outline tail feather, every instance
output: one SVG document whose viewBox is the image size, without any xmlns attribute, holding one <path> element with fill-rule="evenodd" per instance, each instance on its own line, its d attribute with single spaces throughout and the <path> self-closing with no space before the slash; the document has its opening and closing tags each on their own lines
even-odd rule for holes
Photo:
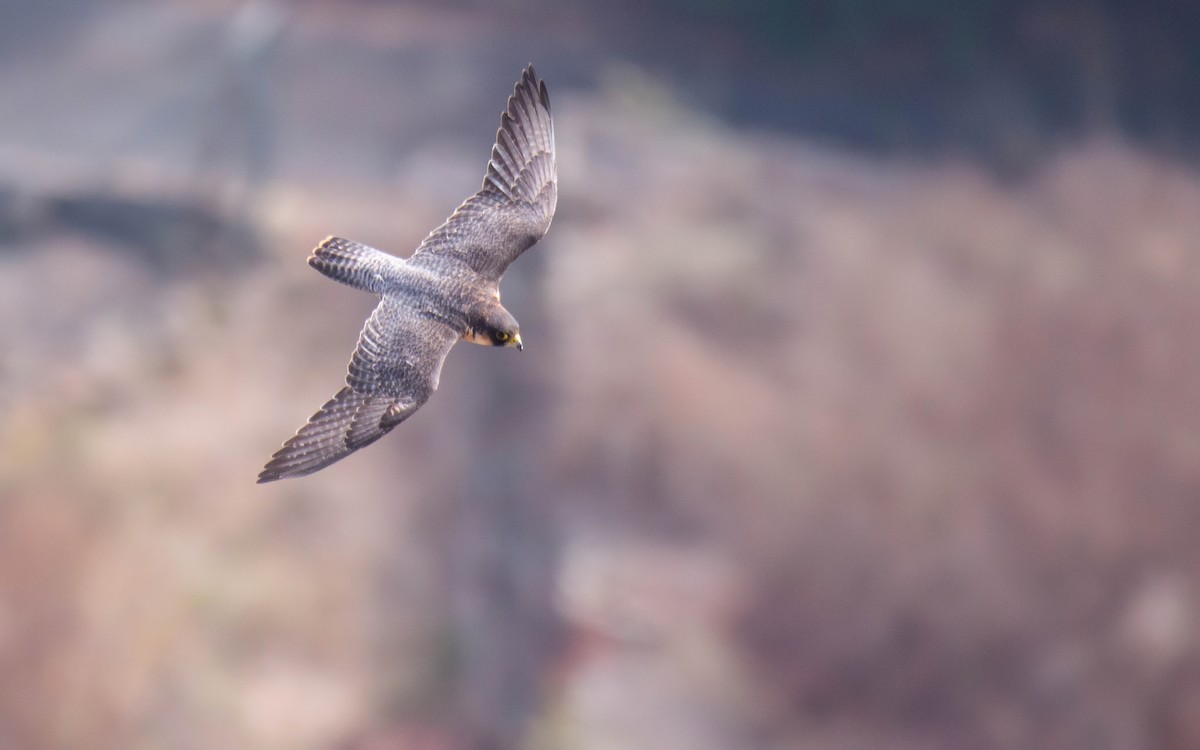
<svg viewBox="0 0 1200 750">
<path fill-rule="evenodd" d="M 406 416 L 396 419 L 397 406 L 391 398 L 377 394 L 360 393 L 347 385 L 324 405 L 272 457 L 260 474 L 257 481 L 261 483 L 310 474 L 343 458 L 356 450 L 372 443 L 388 432 Z"/>
<path fill-rule="evenodd" d="M 332 279 L 364 291 L 379 293 L 386 276 L 395 263 L 403 261 L 387 253 L 354 241 L 331 236 L 322 241 L 314 250 L 308 261 L 309 265 Z"/>
</svg>

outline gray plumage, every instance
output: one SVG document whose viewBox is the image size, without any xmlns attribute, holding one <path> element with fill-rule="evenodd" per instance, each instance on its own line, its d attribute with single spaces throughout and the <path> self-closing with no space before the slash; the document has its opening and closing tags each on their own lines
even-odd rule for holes
<svg viewBox="0 0 1200 750">
<path fill-rule="evenodd" d="M 557 192 L 553 126 L 547 89 L 530 66 L 525 69 L 503 114 L 482 189 L 471 197 L 425 239 L 408 261 L 346 239 L 330 237 L 317 246 L 308 262 L 313 268 L 342 283 L 381 296 L 378 304 L 365 324 L 349 365 L 346 383 L 270 460 L 258 477 L 259 483 L 310 474 L 379 439 L 423 405 L 437 387 L 444 358 L 459 339 L 484 344 L 522 348 L 518 324 L 499 302 L 499 282 L 508 265 L 546 233 L 555 211 Z"/>
</svg>

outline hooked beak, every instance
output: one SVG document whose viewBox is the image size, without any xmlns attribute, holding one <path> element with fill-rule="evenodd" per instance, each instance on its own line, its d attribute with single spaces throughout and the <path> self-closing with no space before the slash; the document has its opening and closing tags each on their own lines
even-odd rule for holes
<svg viewBox="0 0 1200 750">
<path fill-rule="evenodd" d="M 519 332 L 513 336 L 513 344 L 519 351 L 523 351 L 523 345 Z"/>
</svg>

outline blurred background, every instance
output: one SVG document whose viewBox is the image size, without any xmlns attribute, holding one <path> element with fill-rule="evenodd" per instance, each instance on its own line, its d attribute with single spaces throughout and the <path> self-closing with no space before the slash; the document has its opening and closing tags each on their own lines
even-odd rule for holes
<svg viewBox="0 0 1200 750">
<path fill-rule="evenodd" d="M 503 0 L 499 2 L 11 0 L 0 2 L 0 733 L 0 749 L 217 748 L 346 750 L 1200 748 L 1200 7 L 1177 2 L 788 0 Z M 479 184 L 505 99 L 528 61 L 547 79 L 556 118 L 561 196 L 551 233 L 505 277 L 505 303 L 521 322 L 526 352 L 457 346 L 434 399 L 387 439 L 309 478 L 255 486 L 262 463 L 341 384 L 354 339 L 374 300 L 307 269 L 307 252 L 330 233 L 406 254 Z"/>
</svg>

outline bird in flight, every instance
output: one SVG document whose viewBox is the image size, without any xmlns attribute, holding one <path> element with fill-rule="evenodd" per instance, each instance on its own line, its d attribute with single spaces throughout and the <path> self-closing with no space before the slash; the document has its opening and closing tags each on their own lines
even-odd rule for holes
<svg viewBox="0 0 1200 750">
<path fill-rule="evenodd" d="M 330 237 L 319 244 L 308 259 L 309 265 L 338 282 L 378 295 L 379 302 L 365 323 L 350 362 L 345 385 L 275 453 L 257 478 L 259 483 L 311 474 L 374 442 L 413 414 L 436 390 L 444 360 L 459 339 L 490 346 L 523 348 L 518 322 L 500 303 L 499 282 L 508 265 L 546 234 L 556 208 L 557 188 L 554 136 L 548 91 L 530 64 L 523 72 L 504 111 L 481 190 L 466 200 L 406 260 L 350 240 Z"/>
</svg>

